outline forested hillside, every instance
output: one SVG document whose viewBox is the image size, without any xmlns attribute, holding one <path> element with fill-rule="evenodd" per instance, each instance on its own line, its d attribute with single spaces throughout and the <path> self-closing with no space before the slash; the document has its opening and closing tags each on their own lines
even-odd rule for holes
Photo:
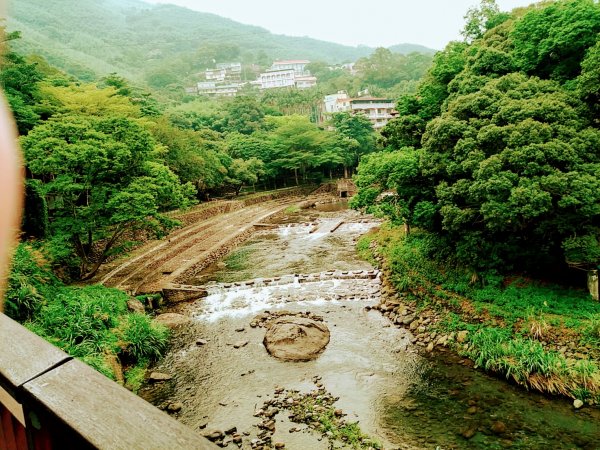
<svg viewBox="0 0 600 450">
<path fill-rule="evenodd" d="M 375 49 L 364 46 L 350 47 L 304 37 L 291 37 L 273 34 L 262 28 L 242 24 L 211 14 L 202 13 L 171 5 L 151 5 L 138 0 L 63 0 L 52 2 L 51 7 L 43 0 L 19 0 L 10 3 L 8 29 L 12 31 L 18 30 L 23 33 L 23 39 L 16 48 L 23 53 L 42 55 L 53 65 L 85 81 L 90 81 L 114 72 L 139 83 L 160 79 L 163 85 L 176 82 L 181 85 L 187 77 L 213 65 L 215 61 L 241 61 L 247 64 L 253 63 L 266 67 L 275 59 L 304 58 L 332 63 L 349 62 L 371 54 Z M 433 50 L 411 44 L 402 44 L 393 49 L 397 53 L 422 52 L 432 53 Z"/>
<path fill-rule="evenodd" d="M 472 15 L 464 30 L 465 42 L 454 42 L 435 56 L 433 66 L 415 94 L 402 97 L 398 107 L 401 116 L 389 124 L 383 132 L 388 152 L 383 160 L 376 155 L 363 164 L 358 181 L 363 188 L 357 204 L 369 206 L 382 191 L 390 189 L 394 192 L 385 208 L 394 220 L 434 232 L 459 261 L 474 268 L 539 269 L 568 264 L 581 266 L 596 265 L 600 257 L 598 240 L 600 221 L 600 137 L 598 108 L 600 5 L 591 1 L 578 0 L 557 2 L 515 11 L 507 15 L 485 5 Z M 386 170 L 372 173 L 381 164 Z"/>
<path fill-rule="evenodd" d="M 486 0 L 468 12 L 462 42 L 452 42 L 434 57 L 433 65 L 413 95 L 402 96 L 397 107 L 400 115 L 382 130 L 384 151 L 362 159 L 356 180 L 360 192 L 353 200 L 354 206 L 389 217 L 391 225 L 374 239 L 392 274 L 395 287 L 424 314 L 433 316 L 429 330 L 435 334 L 461 332 L 459 352 L 473 359 L 478 366 L 499 372 L 529 388 L 594 402 L 600 401 L 600 367 L 598 363 L 600 343 L 600 310 L 586 289 L 586 272 L 600 268 L 600 118 L 598 106 L 600 82 L 600 4 L 591 0 L 565 0 L 544 2 L 504 14 L 492 0 Z"/>
</svg>

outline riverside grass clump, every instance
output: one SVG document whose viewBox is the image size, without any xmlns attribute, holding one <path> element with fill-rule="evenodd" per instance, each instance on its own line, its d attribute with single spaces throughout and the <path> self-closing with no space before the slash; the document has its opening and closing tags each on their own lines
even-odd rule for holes
<svg viewBox="0 0 600 450">
<path fill-rule="evenodd" d="M 161 355 L 166 348 L 169 332 L 164 326 L 153 323 L 148 315 L 137 313 L 130 313 L 127 308 L 128 296 L 120 290 L 99 286 L 73 287 L 65 285 L 54 276 L 41 251 L 37 250 L 26 244 L 20 244 L 15 253 L 6 294 L 7 314 L 34 332 L 72 356 L 80 359 L 111 379 L 124 382 L 134 388 L 139 387 L 139 378 L 152 359 Z M 125 367 L 125 378 L 122 374 Z"/>
<path fill-rule="evenodd" d="M 580 399 L 592 404 L 600 404 L 600 304 L 592 300 L 587 291 L 547 284 L 516 276 L 505 276 L 496 272 L 476 273 L 458 265 L 431 234 L 416 229 L 408 237 L 401 228 L 385 224 L 379 230 L 360 239 L 357 246 L 360 254 L 373 262 L 378 255 L 385 268 L 389 269 L 389 278 L 397 291 L 406 293 L 409 301 L 415 302 L 418 310 L 435 309 L 441 318 L 433 327 L 438 333 L 469 332 L 464 343 L 453 343 L 457 352 L 472 359 L 478 367 L 502 375 L 520 385 L 533 390 Z"/>
</svg>

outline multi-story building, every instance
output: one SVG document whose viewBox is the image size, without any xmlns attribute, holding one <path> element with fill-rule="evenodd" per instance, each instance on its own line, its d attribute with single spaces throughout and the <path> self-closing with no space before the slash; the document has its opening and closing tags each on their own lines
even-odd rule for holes
<svg viewBox="0 0 600 450">
<path fill-rule="evenodd" d="M 205 95 L 213 97 L 215 96 L 220 97 L 231 97 L 236 95 L 241 85 L 240 83 L 233 83 L 227 84 L 223 83 L 219 83 L 212 81 L 208 81 L 204 82 L 197 82 L 197 93 L 200 95 Z"/>
<path fill-rule="evenodd" d="M 226 70 L 224 69 L 206 69 L 204 75 L 206 80 L 209 81 L 221 82 L 225 81 L 226 75 Z"/>
<path fill-rule="evenodd" d="M 375 129 L 379 129 L 385 126 L 387 122 L 397 115 L 395 108 L 395 102 L 391 99 L 371 97 L 361 97 L 350 100 L 350 111 L 354 114 L 362 114 L 371 121 Z"/>
<path fill-rule="evenodd" d="M 324 105 L 324 114 L 331 114 L 343 111 L 348 111 L 350 108 L 350 98 L 346 92 L 347 91 L 339 91 L 335 94 L 332 94 L 325 96 Z"/>
<path fill-rule="evenodd" d="M 260 74 L 258 80 L 256 80 L 260 82 L 260 89 L 267 89 L 285 87 L 291 87 L 295 86 L 295 71 L 292 69 L 287 69 L 285 70 L 276 70 L 265 72 Z"/>
<path fill-rule="evenodd" d="M 272 65 L 270 71 L 290 70 L 294 70 L 295 73 L 300 76 L 305 75 L 311 75 L 304 67 L 311 62 L 308 60 L 282 60 L 280 61 L 275 61 Z"/>
<path fill-rule="evenodd" d="M 223 82 L 228 81 L 241 81 L 242 66 L 240 62 L 228 62 L 226 63 L 217 63 L 216 68 L 212 69 L 205 69 L 204 76 L 207 81 Z"/>
<path fill-rule="evenodd" d="M 313 76 L 295 76 L 295 84 L 296 88 L 301 89 L 305 89 L 310 88 L 317 85 L 317 78 Z"/>
<path fill-rule="evenodd" d="M 374 129 L 379 129 L 386 125 L 389 120 L 397 115 L 395 109 L 395 104 L 392 100 L 383 98 L 367 97 L 350 98 L 345 91 L 338 91 L 338 93 L 327 95 L 324 100 L 324 106 L 323 110 L 324 114 L 323 120 L 327 119 L 331 114 L 348 111 L 354 114 L 362 114 L 372 122 Z"/>
</svg>

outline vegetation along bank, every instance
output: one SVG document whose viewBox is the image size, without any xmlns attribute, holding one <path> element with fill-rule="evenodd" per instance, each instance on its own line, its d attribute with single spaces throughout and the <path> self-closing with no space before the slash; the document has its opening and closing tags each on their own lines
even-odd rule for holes
<svg viewBox="0 0 600 450">
<path fill-rule="evenodd" d="M 436 346 L 450 346 L 473 360 L 478 367 L 498 373 L 527 388 L 572 397 L 577 408 L 584 402 L 596 405 L 600 399 L 600 305 L 586 289 L 586 275 L 597 271 L 600 261 L 600 96 L 600 5 L 591 1 L 553 1 L 503 13 L 491 1 L 469 11 L 462 42 L 453 42 L 434 56 L 434 63 L 414 94 L 400 97 L 399 116 L 382 130 L 385 151 L 362 158 L 355 180 L 360 192 L 352 201 L 353 206 L 388 218 L 388 224 L 377 233 L 362 240 L 359 249 L 387 269 L 389 286 L 397 293 L 381 307 L 396 323 L 410 328 L 430 351 Z"/>
</svg>

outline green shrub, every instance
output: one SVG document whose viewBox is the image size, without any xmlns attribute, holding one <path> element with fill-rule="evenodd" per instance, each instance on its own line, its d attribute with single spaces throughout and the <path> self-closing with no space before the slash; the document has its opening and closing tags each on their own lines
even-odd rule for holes
<svg viewBox="0 0 600 450">
<path fill-rule="evenodd" d="M 126 313 L 127 295 L 120 291 L 99 286 L 89 286 L 84 288 L 62 287 L 57 289 L 56 293 L 40 311 L 35 320 L 36 324 L 43 330 L 45 337 L 51 337 L 55 344 L 74 356 L 81 357 L 85 355 L 108 351 L 113 353 L 118 346 L 118 338 L 111 330 L 119 325 L 120 316 Z"/>
<path fill-rule="evenodd" d="M 149 364 L 149 360 L 145 359 L 140 359 L 137 364 L 133 366 L 125 372 L 125 386 L 130 390 L 135 393 L 140 389 L 145 379 L 145 375 Z"/>
<path fill-rule="evenodd" d="M 137 313 L 126 315 L 125 327 L 122 333 L 121 337 L 124 342 L 124 352 L 132 356 L 137 359 L 159 357 L 165 350 L 169 333 L 167 328 L 161 325 L 153 323 L 147 315 Z"/>
<path fill-rule="evenodd" d="M 45 303 L 45 298 L 59 283 L 53 274 L 43 254 L 29 245 L 23 243 L 18 245 L 13 256 L 5 298 L 6 304 L 5 313 L 16 320 L 22 321 L 31 318 Z"/>
</svg>

